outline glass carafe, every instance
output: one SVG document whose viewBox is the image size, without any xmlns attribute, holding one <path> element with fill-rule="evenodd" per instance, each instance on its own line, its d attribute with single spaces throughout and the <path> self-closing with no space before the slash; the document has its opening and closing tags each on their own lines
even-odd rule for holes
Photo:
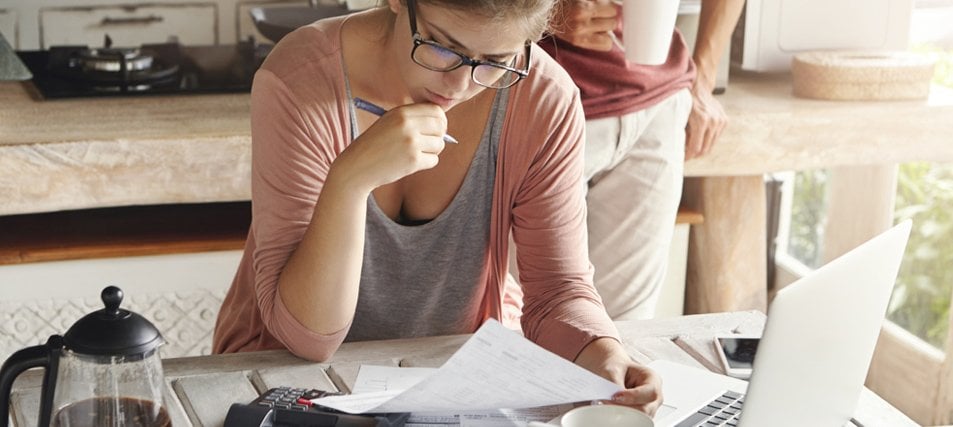
<svg viewBox="0 0 953 427">
<path fill-rule="evenodd" d="M 156 327 L 138 314 L 119 308 L 123 295 L 120 289 L 112 286 L 103 290 L 102 297 L 105 308 L 87 315 L 75 323 L 62 337 L 54 335 L 43 345 L 27 348 L 13 353 L 0 370 L 0 425 L 7 426 L 10 389 L 17 375 L 27 369 L 40 366 L 45 369 L 39 416 L 39 426 L 76 427 L 85 426 L 108 427 L 171 427 L 171 420 L 163 404 L 162 393 L 164 381 L 158 347 L 164 342 Z"/>
</svg>

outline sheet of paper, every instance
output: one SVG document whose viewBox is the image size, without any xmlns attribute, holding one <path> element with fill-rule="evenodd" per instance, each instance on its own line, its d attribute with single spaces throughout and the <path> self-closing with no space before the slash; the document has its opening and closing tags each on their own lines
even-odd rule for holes
<svg viewBox="0 0 953 427">
<path fill-rule="evenodd" d="M 490 411 L 459 413 L 435 413 L 431 412 L 413 413 L 407 421 L 406 427 L 524 427 L 531 421 L 550 421 L 573 408 L 572 403 L 535 408 L 521 409 L 501 409 Z M 436 372 L 437 368 L 378 366 L 374 365 L 361 365 L 352 393 L 357 394 L 372 392 L 395 391 L 407 389 Z"/>
<path fill-rule="evenodd" d="M 367 365 L 361 365 L 353 388 L 351 394 L 359 394 L 371 392 L 379 392 L 391 390 L 403 391 L 418 383 L 437 371 L 437 368 L 415 367 L 402 367 Z"/>
<path fill-rule="evenodd" d="M 499 408 L 531 408 L 598 399 L 609 399 L 620 387 L 538 346 L 494 320 L 489 320 L 438 370 L 403 392 L 389 390 L 316 399 L 315 403 L 350 413 L 383 412 L 439 412 L 448 413 L 493 410 Z"/>
</svg>

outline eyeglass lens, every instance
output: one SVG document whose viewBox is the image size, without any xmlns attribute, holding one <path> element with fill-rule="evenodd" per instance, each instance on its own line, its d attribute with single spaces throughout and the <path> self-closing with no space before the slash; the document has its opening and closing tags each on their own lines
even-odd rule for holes
<svg viewBox="0 0 953 427">
<path fill-rule="evenodd" d="M 413 53 L 413 58 L 417 63 L 435 71 L 448 71 L 456 68 L 467 62 L 461 55 L 449 49 L 426 42 L 418 45 Z M 518 79 L 518 73 L 488 64 L 477 64 L 472 71 L 472 77 L 479 84 L 490 87 L 505 87 L 510 85 Z"/>
</svg>

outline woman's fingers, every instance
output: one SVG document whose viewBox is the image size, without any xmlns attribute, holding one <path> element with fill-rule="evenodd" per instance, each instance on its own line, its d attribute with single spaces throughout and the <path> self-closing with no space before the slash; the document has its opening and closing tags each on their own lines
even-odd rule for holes
<svg viewBox="0 0 953 427">
<path fill-rule="evenodd" d="M 372 188 L 393 182 L 418 171 L 435 167 L 439 161 L 439 155 L 445 147 L 443 136 L 446 132 L 447 120 L 444 111 L 434 104 L 410 104 L 394 108 L 387 112 L 363 132 L 359 138 L 345 150 L 335 163 L 339 162 L 352 171 L 351 176 L 358 176 Z"/>
</svg>

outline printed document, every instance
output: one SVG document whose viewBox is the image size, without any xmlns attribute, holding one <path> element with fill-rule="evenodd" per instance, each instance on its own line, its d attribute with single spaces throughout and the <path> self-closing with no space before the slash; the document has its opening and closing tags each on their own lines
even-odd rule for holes
<svg viewBox="0 0 953 427">
<path fill-rule="evenodd" d="M 526 427 L 530 421 L 546 422 L 554 419 L 573 408 L 573 403 L 535 408 L 511 409 L 499 409 L 488 411 L 440 413 L 430 412 L 412 412 L 406 423 L 406 427 Z M 394 390 L 404 390 L 416 384 L 435 372 L 437 368 L 379 366 L 373 365 L 361 365 L 352 393 L 357 394 L 377 391 Z"/>
<path fill-rule="evenodd" d="M 583 401 L 611 398 L 621 387 L 578 366 L 540 347 L 491 319 L 486 322 L 444 365 L 406 389 L 384 387 L 371 392 L 315 399 L 314 403 L 349 413 L 426 412 L 457 413 L 507 408 L 532 408 Z"/>
</svg>

